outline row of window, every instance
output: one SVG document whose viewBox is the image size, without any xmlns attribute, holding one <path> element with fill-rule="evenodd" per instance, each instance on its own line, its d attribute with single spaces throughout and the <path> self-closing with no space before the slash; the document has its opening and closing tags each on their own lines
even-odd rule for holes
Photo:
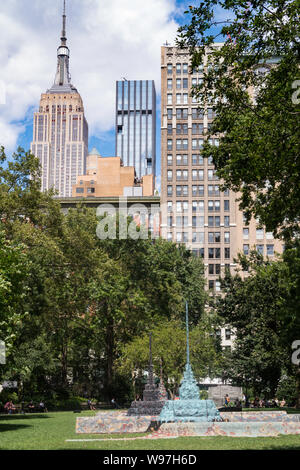
<svg viewBox="0 0 300 470">
<path fill-rule="evenodd" d="M 189 195 L 189 186 L 187 185 L 176 185 L 176 197 L 182 197 L 180 196 L 188 197 Z M 195 197 L 203 197 L 204 195 L 204 185 L 192 185 L 192 196 Z M 208 175 L 208 180 L 216 180 L 218 179 L 214 173 L 214 170 L 208 170 L 209 174 Z M 168 187 L 167 185 L 167 193 L 168 197 L 172 197 L 173 195 L 173 186 L 169 185 Z M 211 171 L 212 173 L 209 172 Z"/>
<path fill-rule="evenodd" d="M 176 119 L 188 119 L 188 108 L 176 108 L 176 111 L 172 108 L 167 108 L 167 119 L 169 120 L 173 119 L 173 113 L 176 112 Z M 192 119 L 195 120 L 202 120 L 204 119 L 204 115 L 205 113 L 203 109 L 199 108 L 192 108 Z M 211 120 L 215 118 L 215 113 L 213 109 L 212 108 L 208 108 L 206 112 L 206 113 L 208 120 Z"/>
<path fill-rule="evenodd" d="M 260 244 L 257 244 L 255 248 L 257 252 L 264 256 L 265 252 L 265 249 L 266 249 L 266 255 L 269 256 L 273 256 L 274 254 L 274 245 L 272 244 L 267 244 L 265 248 L 264 245 Z M 248 244 L 244 244 L 243 247 L 243 252 L 245 255 L 249 255 L 250 249 L 249 245 Z"/>
<path fill-rule="evenodd" d="M 176 157 L 176 165 L 184 165 L 188 166 L 189 164 L 189 155 L 187 154 L 177 154 Z M 191 157 L 191 164 L 194 165 L 204 165 L 205 160 L 203 156 L 199 154 L 192 154 Z M 173 154 L 168 154 L 167 157 L 167 164 L 168 166 L 172 166 L 175 159 L 174 157 L 173 159 Z M 206 159 L 209 165 L 213 165 L 213 162 L 212 157 L 209 157 Z"/>
<path fill-rule="evenodd" d="M 204 179 L 204 170 L 200 169 L 194 169 L 190 171 L 192 175 L 192 180 L 196 181 L 197 180 L 203 181 Z M 185 170 L 176 170 L 176 180 L 179 181 L 187 181 L 188 179 L 189 170 L 183 169 Z M 215 170 L 208 170 L 208 172 L 213 172 L 208 174 L 208 178 L 209 180 L 218 179 L 216 175 L 215 174 Z M 167 181 L 173 181 L 173 170 L 168 170 L 167 173 Z"/>
<path fill-rule="evenodd" d="M 188 74 L 189 72 L 189 67 L 188 63 L 182 63 L 184 64 L 178 63 L 176 65 L 176 73 L 178 74 L 185 73 L 183 74 Z M 173 64 L 169 64 L 171 63 L 167 64 L 167 72 L 168 74 L 172 74 L 173 72 Z"/>
<path fill-rule="evenodd" d="M 184 216 L 178 215 L 173 217 L 172 215 L 168 215 L 167 218 L 167 223 L 168 227 L 172 227 L 176 219 L 176 226 L 179 227 L 185 226 L 186 228 L 189 224 L 189 220 L 188 216 Z M 192 218 L 192 227 L 199 227 L 203 228 L 205 224 L 205 217 L 203 216 L 199 216 L 193 215 Z M 215 220 L 209 220 L 210 215 L 208 218 L 208 227 L 220 227 L 220 225 L 217 225 Z M 225 225 L 223 226 L 228 227 L 229 225 L 229 220 Z M 220 219 L 218 222 L 220 223 Z"/>
<path fill-rule="evenodd" d="M 256 239 L 264 239 L 264 229 L 262 228 L 257 228 L 256 231 Z M 243 239 L 249 239 L 249 228 L 243 228 Z M 266 238 L 269 239 L 273 239 L 273 233 L 271 232 L 266 232 Z"/>
<path fill-rule="evenodd" d="M 176 139 L 176 150 L 188 150 L 189 146 L 189 142 L 188 139 Z M 192 139 L 191 142 L 192 150 L 197 150 L 202 149 L 204 141 L 203 137 L 198 139 Z M 173 139 L 168 139 L 167 142 L 167 150 L 172 152 L 173 148 Z M 212 145 L 219 146 L 219 139 L 208 139 L 208 143 Z M 183 127 L 179 129 L 184 129 Z"/>
<path fill-rule="evenodd" d="M 176 78 L 176 89 L 188 89 L 188 78 L 182 78 L 184 79 L 178 78 Z M 203 83 L 203 79 L 201 78 L 192 77 L 191 84 L 192 86 L 196 86 L 199 85 Z M 168 78 L 167 81 L 167 89 L 172 90 L 173 88 L 173 78 Z"/>
<path fill-rule="evenodd" d="M 208 227 L 212 227 L 217 228 L 221 227 L 221 217 L 219 216 L 208 216 Z M 223 223 L 224 227 L 229 227 L 230 225 L 230 216 L 224 216 L 223 219 Z M 204 227 L 205 221 L 205 220 L 204 216 L 201 216 L 197 217 L 199 225 L 199 226 Z M 173 219 L 172 216 L 168 216 L 168 225 L 172 227 L 172 223 Z"/>
<path fill-rule="evenodd" d="M 203 123 L 193 123 L 191 128 L 192 134 L 193 135 L 205 135 L 206 133 Z M 179 135 L 188 135 L 188 124 L 186 123 L 179 124 L 181 123 L 177 124 L 176 125 L 176 134 Z M 173 132 L 173 125 L 168 123 L 167 128 L 167 134 L 172 136 Z M 216 141 L 215 145 L 219 146 L 219 139 L 214 139 L 214 141 Z M 209 125 L 206 129 L 210 129 Z M 202 140 L 202 144 L 203 146 L 203 142 Z"/>
</svg>

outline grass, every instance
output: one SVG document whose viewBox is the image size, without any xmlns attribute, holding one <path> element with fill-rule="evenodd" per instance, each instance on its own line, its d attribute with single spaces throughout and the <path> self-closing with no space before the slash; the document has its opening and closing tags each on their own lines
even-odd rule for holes
<svg viewBox="0 0 300 470">
<path fill-rule="evenodd" d="M 173 439 L 122 441 L 116 441 L 115 438 L 142 436 L 146 434 L 106 435 L 75 435 L 75 423 L 77 415 L 71 412 L 57 412 L 57 413 L 18 415 L 0 417 L 0 450 L 7 450 L 108 450 L 300 450 L 300 435 L 291 435 L 287 436 L 250 438 L 210 437 L 188 437 Z M 111 441 L 99 442 L 64 442 L 69 439 L 99 439 L 110 437 Z M 95 412 L 84 412 L 79 416 L 92 416 Z"/>
</svg>

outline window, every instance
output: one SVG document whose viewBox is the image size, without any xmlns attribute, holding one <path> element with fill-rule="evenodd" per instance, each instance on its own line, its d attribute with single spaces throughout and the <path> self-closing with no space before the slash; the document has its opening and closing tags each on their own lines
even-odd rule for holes
<svg viewBox="0 0 300 470">
<path fill-rule="evenodd" d="M 169 185 L 168 187 L 167 185 L 167 194 L 168 196 L 172 196 L 173 194 L 173 187 Z"/>
<path fill-rule="evenodd" d="M 204 243 L 205 239 L 205 235 L 204 232 L 193 232 L 192 235 L 192 242 L 195 243 Z"/>
<path fill-rule="evenodd" d="M 243 239 L 249 239 L 249 229 L 247 228 L 243 228 Z"/>
<path fill-rule="evenodd" d="M 185 93 L 183 95 L 183 104 L 188 104 L 188 95 L 189 94 Z"/>
<path fill-rule="evenodd" d="M 172 119 L 173 115 L 173 110 L 169 108 L 167 110 L 167 118 L 168 120 Z"/>
<path fill-rule="evenodd" d="M 192 119 L 195 120 L 203 120 L 204 116 L 204 112 L 203 109 L 197 108 L 192 108 Z"/>
<path fill-rule="evenodd" d="M 259 254 L 264 255 L 264 245 L 259 245 L 261 244 L 257 245 L 256 244 L 256 249 Z"/>
<path fill-rule="evenodd" d="M 209 280 L 209 290 L 213 290 L 214 288 L 214 280 Z"/>
<path fill-rule="evenodd" d="M 188 73 L 188 65 L 189 64 L 185 63 L 183 65 L 183 73 L 186 74 Z"/>
<path fill-rule="evenodd" d="M 176 111 L 176 118 L 179 119 L 187 119 L 188 117 L 188 109 L 186 108 L 177 108 Z"/>
<path fill-rule="evenodd" d="M 88 188 L 87 191 L 88 194 L 92 194 L 95 193 L 95 188 Z"/>
<path fill-rule="evenodd" d="M 229 259 L 230 257 L 230 248 L 225 248 L 224 251 L 225 259 Z"/>
<path fill-rule="evenodd" d="M 173 95 L 171 94 L 167 94 L 167 103 L 168 105 L 172 104 L 172 99 Z"/>
<path fill-rule="evenodd" d="M 176 73 L 179 74 L 181 73 L 181 65 L 182 64 L 178 63 L 176 65 Z"/>
<path fill-rule="evenodd" d="M 266 232 L 266 239 L 273 239 L 274 237 L 273 238 L 273 233 L 271 232 Z"/>
<path fill-rule="evenodd" d="M 173 210 L 173 205 L 172 201 L 168 201 L 167 204 L 167 208 L 168 212 L 172 212 Z"/>
<path fill-rule="evenodd" d="M 193 123 L 192 126 L 192 134 L 196 134 L 203 135 L 204 129 L 203 124 L 201 123 Z M 203 146 L 203 142 L 202 140 L 202 144 Z"/>
<path fill-rule="evenodd" d="M 170 139 L 168 139 L 167 142 L 167 148 L 168 150 L 172 150 L 173 145 L 173 141 Z"/>
<path fill-rule="evenodd" d="M 181 94 L 176 94 L 176 104 L 181 104 Z"/>
<path fill-rule="evenodd" d="M 274 245 L 268 244 L 267 247 L 267 256 L 273 256 L 274 254 Z"/>
<path fill-rule="evenodd" d="M 188 134 L 188 124 L 177 124 L 176 127 L 176 133 L 179 134 Z"/>
<path fill-rule="evenodd" d="M 192 195 L 195 196 L 204 196 L 204 186 L 202 185 L 193 185 L 192 188 Z"/>
<path fill-rule="evenodd" d="M 229 227 L 230 225 L 230 217 L 228 216 L 224 216 L 224 225 L 225 227 Z"/>
<path fill-rule="evenodd" d="M 177 155 L 176 156 L 176 164 L 179 165 L 188 165 L 188 155 L 186 154 L 179 154 Z"/>
<path fill-rule="evenodd" d="M 188 148 L 188 140 L 186 139 L 177 139 L 176 144 L 176 149 L 179 150 L 187 150 Z"/>
<path fill-rule="evenodd" d="M 181 89 L 181 79 L 176 79 L 176 89 Z"/>
<path fill-rule="evenodd" d="M 224 232 L 224 242 L 226 243 L 230 243 L 230 232 Z"/>
<path fill-rule="evenodd" d="M 173 68 L 172 64 L 167 64 L 167 72 L 168 74 L 172 74 L 173 70 Z"/>
<path fill-rule="evenodd" d="M 228 200 L 224 200 L 224 211 L 229 211 L 230 209 L 230 201 Z"/>
<path fill-rule="evenodd" d="M 167 134 L 172 135 L 172 124 L 168 124 L 167 127 Z"/>
<path fill-rule="evenodd" d="M 183 78 L 183 89 L 187 89 L 188 87 L 188 79 L 187 78 Z"/>
<path fill-rule="evenodd" d="M 216 292 L 220 292 L 221 290 L 221 285 L 220 281 L 216 281 L 215 284 L 215 290 Z"/>
<path fill-rule="evenodd" d="M 262 229 L 256 229 L 256 239 L 263 239 L 264 237 L 264 230 Z"/>
<path fill-rule="evenodd" d="M 173 84 L 172 83 L 172 79 L 167 79 L 167 89 L 172 89 Z"/>
<path fill-rule="evenodd" d="M 182 232 L 177 232 L 176 235 L 176 242 L 179 243 L 177 242 L 182 242 Z"/>
<path fill-rule="evenodd" d="M 173 156 L 172 154 L 168 154 L 167 157 L 167 162 L 168 166 L 171 166 L 173 163 Z"/>
<path fill-rule="evenodd" d="M 192 154 L 192 164 L 195 165 L 203 165 L 204 163 L 204 161 L 203 156 L 196 154 Z"/>
<path fill-rule="evenodd" d="M 229 329 L 225 329 L 225 338 L 226 340 L 230 340 L 231 338 L 231 330 Z"/>
<path fill-rule="evenodd" d="M 168 181 L 172 181 L 173 177 L 173 173 L 172 170 L 168 170 L 167 173 L 167 177 Z"/>
<path fill-rule="evenodd" d="M 76 188 L 76 192 L 77 194 L 81 194 L 84 193 L 84 188 Z"/>
<path fill-rule="evenodd" d="M 243 247 L 243 251 L 244 255 L 249 255 L 249 246 L 248 244 L 244 244 Z"/>
</svg>

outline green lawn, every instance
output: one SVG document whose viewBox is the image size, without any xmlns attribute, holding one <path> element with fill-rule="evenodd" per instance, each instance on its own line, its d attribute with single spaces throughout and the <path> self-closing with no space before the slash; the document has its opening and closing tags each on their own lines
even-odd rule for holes
<svg viewBox="0 0 300 470">
<path fill-rule="evenodd" d="M 126 441 L 114 441 L 114 439 L 122 437 L 134 437 L 138 435 L 75 435 L 75 428 L 76 416 L 85 416 L 94 415 L 94 412 L 85 412 L 78 415 L 71 412 L 60 412 L 56 413 L 8 416 L 0 417 L 0 450 L 74 450 L 78 449 L 119 450 L 228 450 L 232 449 L 245 450 L 255 449 L 300 450 L 300 436 L 286 436 L 263 438 L 197 437 L 171 439 Z M 68 439 L 97 439 L 111 437 L 111 442 L 64 442 Z"/>
</svg>

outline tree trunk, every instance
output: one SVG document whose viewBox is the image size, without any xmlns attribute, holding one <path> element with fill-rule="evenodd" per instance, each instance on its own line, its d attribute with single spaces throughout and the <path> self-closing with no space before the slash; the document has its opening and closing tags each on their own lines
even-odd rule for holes
<svg viewBox="0 0 300 470">
<path fill-rule="evenodd" d="M 300 409 L 300 367 L 298 367 L 296 374 L 296 379 L 297 395 L 296 404 L 296 408 Z"/>
<path fill-rule="evenodd" d="M 106 371 L 106 394 L 109 399 L 113 398 L 112 393 L 114 372 L 113 368 L 114 362 L 114 324 L 112 319 L 109 319 L 106 332 L 106 356 L 107 360 Z"/>
</svg>

